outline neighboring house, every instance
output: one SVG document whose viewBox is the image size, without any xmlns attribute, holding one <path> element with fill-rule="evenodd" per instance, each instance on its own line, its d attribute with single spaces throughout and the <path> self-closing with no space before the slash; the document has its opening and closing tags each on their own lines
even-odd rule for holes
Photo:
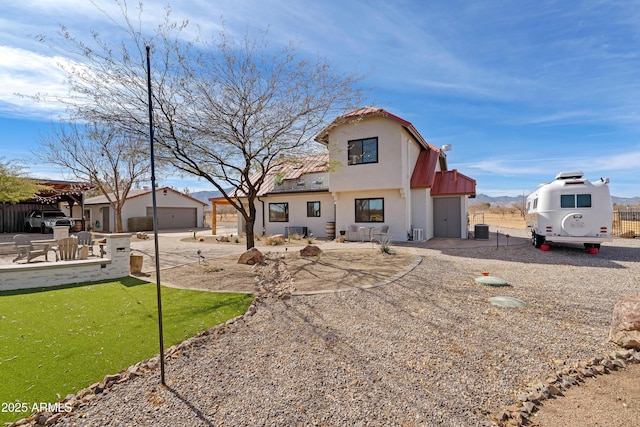
<svg viewBox="0 0 640 427">
<path fill-rule="evenodd" d="M 380 108 L 366 107 L 337 118 L 314 139 L 326 147 L 328 154 L 286 160 L 282 165 L 269 173 L 258 197 L 255 230 L 257 234 L 286 234 L 292 226 L 298 235 L 303 229 L 317 237 L 325 237 L 355 228 L 366 234 L 385 225 L 389 227 L 389 236 L 393 241 L 426 240 L 435 237 L 467 238 L 467 197 L 475 197 L 476 185 L 474 180 L 454 170 L 447 170 L 446 152 L 429 144 L 410 123 Z M 240 217 L 239 228 L 244 225 Z"/>
<path fill-rule="evenodd" d="M 168 187 L 156 188 L 156 198 L 158 226 L 158 230 L 199 228 L 203 227 L 205 203 Z M 108 232 L 115 232 L 115 212 L 104 195 L 85 199 L 85 215 L 93 231 Z M 123 231 L 128 231 L 128 219 L 132 217 L 138 217 L 153 216 L 153 197 L 151 188 L 147 187 L 141 189 L 131 189 L 122 210 Z"/>
</svg>

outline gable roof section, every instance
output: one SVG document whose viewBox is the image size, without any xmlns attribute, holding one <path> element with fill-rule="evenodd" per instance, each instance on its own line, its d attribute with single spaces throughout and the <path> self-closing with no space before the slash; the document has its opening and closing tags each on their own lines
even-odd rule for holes
<svg viewBox="0 0 640 427">
<path fill-rule="evenodd" d="M 448 171 L 439 171 L 435 173 L 434 181 L 431 191 L 431 196 L 456 195 L 467 195 L 475 197 L 476 193 L 476 181 L 460 173 L 455 169 Z"/>
<path fill-rule="evenodd" d="M 141 189 L 131 189 L 127 195 L 126 200 L 151 194 L 151 188 L 145 188 Z M 93 205 L 106 204 L 110 203 L 106 196 L 100 195 L 85 200 L 85 205 Z M 183 197 L 190 199 L 203 205 L 203 206 L 207 206 L 207 204 L 190 196 L 173 189 L 165 186 L 156 188 L 156 192 L 162 191 L 166 189 L 167 191 L 171 191 Z"/>
<path fill-rule="evenodd" d="M 441 150 L 429 144 L 420 134 L 410 122 L 390 113 L 382 108 L 364 107 L 336 118 L 333 122 L 323 129 L 315 138 L 316 141 L 328 146 L 328 139 L 330 131 L 343 124 L 360 119 L 375 117 L 383 117 L 397 122 L 409 132 L 423 148 L 436 150 L 440 154 Z"/>
<path fill-rule="evenodd" d="M 431 149 L 430 149 L 420 151 L 410 181 L 410 188 L 429 188 L 433 186 L 436 173 L 436 165 L 440 154 Z"/>
</svg>

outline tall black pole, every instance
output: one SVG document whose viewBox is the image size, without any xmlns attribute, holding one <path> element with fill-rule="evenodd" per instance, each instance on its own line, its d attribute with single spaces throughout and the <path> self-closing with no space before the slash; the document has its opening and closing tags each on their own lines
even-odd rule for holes
<svg viewBox="0 0 640 427">
<path fill-rule="evenodd" d="M 153 127 L 152 104 L 151 78 L 150 63 L 150 47 L 146 45 L 147 65 L 148 106 L 149 112 L 149 127 L 150 149 L 151 175 L 152 198 L 153 210 L 153 225 L 154 235 L 155 257 L 156 281 L 158 316 L 160 359 L 161 384 L 165 386 L 164 351 L 163 329 L 162 320 L 162 306 L 161 297 L 160 274 L 159 258 L 158 235 L 157 212 L 155 174 L 154 147 L 154 134 Z"/>
</svg>

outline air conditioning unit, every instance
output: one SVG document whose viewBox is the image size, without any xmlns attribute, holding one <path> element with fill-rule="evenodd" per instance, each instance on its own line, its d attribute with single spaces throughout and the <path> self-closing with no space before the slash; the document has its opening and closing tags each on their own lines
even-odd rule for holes
<svg viewBox="0 0 640 427">
<path fill-rule="evenodd" d="M 423 241 L 424 239 L 423 233 L 423 229 L 413 229 L 413 241 Z"/>
</svg>

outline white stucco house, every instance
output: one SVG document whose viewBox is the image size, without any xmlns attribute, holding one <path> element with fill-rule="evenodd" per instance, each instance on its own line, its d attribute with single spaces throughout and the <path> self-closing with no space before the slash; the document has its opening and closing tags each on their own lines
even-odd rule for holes
<svg viewBox="0 0 640 427">
<path fill-rule="evenodd" d="M 359 238 L 348 231 L 357 230 L 360 236 L 368 239 L 372 233 L 379 233 L 383 226 L 388 226 L 388 235 L 393 241 L 426 240 L 436 237 L 468 238 L 467 209 L 469 197 L 475 197 L 476 181 L 454 170 L 448 170 L 445 152 L 427 142 L 411 123 L 380 108 L 366 107 L 337 118 L 314 139 L 325 147 L 325 154 L 286 160 L 269 174 L 258 196 L 255 232 L 268 235 L 306 232 L 320 238 L 340 235 L 343 230 L 349 239 Z M 240 217 L 238 227 L 243 230 L 244 225 Z"/>
<path fill-rule="evenodd" d="M 204 226 L 204 208 L 207 204 L 169 187 L 157 187 L 156 192 L 158 230 L 199 228 Z M 114 211 L 106 197 L 101 195 L 96 197 L 88 198 L 84 201 L 85 209 L 85 217 L 92 230 L 98 232 L 115 232 L 115 218 Z M 128 218 L 135 217 L 153 216 L 152 190 L 149 186 L 141 189 L 131 189 L 128 195 L 122 211 L 123 231 L 130 231 L 127 226 Z"/>
</svg>

